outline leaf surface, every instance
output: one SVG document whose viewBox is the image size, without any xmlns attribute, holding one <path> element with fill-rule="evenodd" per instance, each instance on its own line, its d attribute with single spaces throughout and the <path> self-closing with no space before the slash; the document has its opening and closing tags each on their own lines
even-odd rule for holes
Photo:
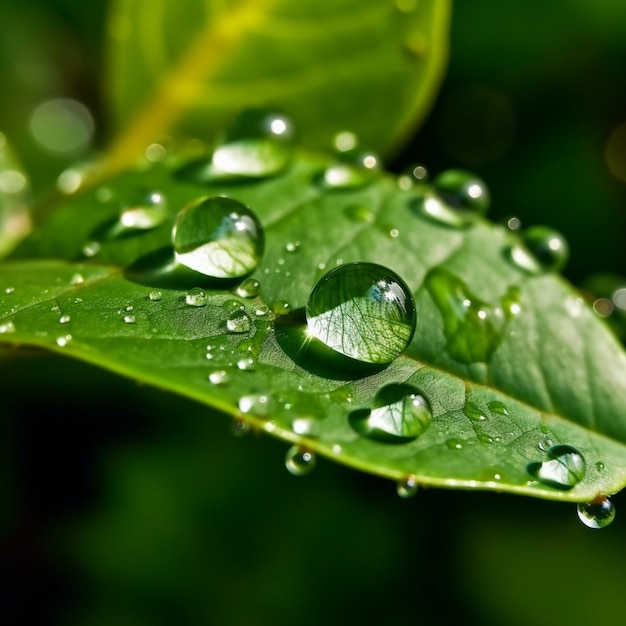
<svg viewBox="0 0 626 626">
<path fill-rule="evenodd" d="M 370 183 L 341 190 L 319 183 L 330 162 L 326 156 L 300 155 L 283 174 L 257 181 L 197 178 L 180 157 L 121 174 L 96 189 L 71 197 L 36 230 L 0 268 L 0 338 L 12 344 L 39 346 L 87 361 L 203 402 L 280 438 L 350 466 L 400 481 L 412 476 L 419 485 L 488 489 L 582 502 L 620 490 L 626 482 L 626 359 L 619 343 L 573 289 L 556 274 L 526 272 L 511 262 L 510 249 L 518 244 L 516 235 L 479 217 L 464 225 L 445 224 L 419 209 L 431 189 L 422 183 L 403 190 L 392 175 L 378 174 Z M 315 344 L 307 335 L 303 309 L 316 282 L 332 268 L 355 261 L 382 264 L 404 279 L 414 296 L 418 327 L 406 352 L 388 365 L 364 366 Z M 153 265 L 170 254 L 171 232 L 178 211 L 194 199 L 219 195 L 236 198 L 252 209 L 265 230 L 265 252 L 252 277 L 260 283 L 260 295 L 242 298 L 238 282 L 216 285 L 200 275 L 156 274 Z M 409 442 L 389 443 L 355 428 L 354 417 L 375 409 L 379 391 L 390 384 L 411 385 L 432 407 L 432 423 Z M 152 229 L 124 232 L 116 230 L 121 209 L 145 191 L 159 191 L 167 201 L 167 219 Z M 554 460 L 551 450 L 571 450 L 582 456 L 583 469 L 569 461 Z M 565 488 L 540 478 L 543 470 L 576 479 Z M 187 295 L 191 288 L 203 288 L 207 297 L 204 306 L 190 306 Z M 248 324 L 230 326 L 233 316 L 245 316 Z M 386 341 L 385 334 L 373 328 L 374 340 Z"/>
<path fill-rule="evenodd" d="M 117 0 L 112 7 L 109 32 L 109 81 L 115 123 L 124 129 L 109 156 L 113 163 L 127 163 L 174 126 L 194 137 L 211 139 L 236 110 L 259 106 L 280 107 L 293 118 L 302 131 L 301 142 L 307 147 L 326 148 L 335 134 L 348 129 L 356 133 L 367 148 L 386 152 L 409 134 L 423 118 L 434 98 L 447 59 L 448 0 L 407 1 L 307 0 L 294 3 L 283 0 L 248 0 L 198 3 L 154 1 L 148 12 L 139 0 Z"/>
</svg>

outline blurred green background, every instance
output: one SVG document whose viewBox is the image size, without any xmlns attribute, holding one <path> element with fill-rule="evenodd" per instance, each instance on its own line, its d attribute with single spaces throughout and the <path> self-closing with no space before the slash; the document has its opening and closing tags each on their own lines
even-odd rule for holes
<svg viewBox="0 0 626 626">
<path fill-rule="evenodd" d="M 227 625 L 409 622 L 414 623 L 500 625 L 586 624 L 599 618 L 621 623 L 621 596 L 626 574 L 621 555 L 626 547 L 626 497 L 616 495 L 617 518 L 611 527 L 593 532 L 580 525 L 572 506 L 503 495 L 425 490 L 407 502 L 397 497 L 392 484 L 320 460 L 312 475 L 296 479 L 283 469 L 286 445 L 264 436 L 233 437 L 229 420 L 197 405 L 55 356 L 1 354 L 0 359 L 2 468 L 3 606 L 8 622 L 83 625 L 214 624 Z M 409 162 L 422 161 L 433 174 L 450 167 L 467 167 L 485 179 L 493 196 L 492 218 L 519 215 L 524 225 L 547 223 L 565 233 L 573 251 L 565 274 L 577 285 L 598 272 L 625 273 L 626 173 L 626 5 L 622 0 L 555 0 L 551 2 L 460 0 L 454 6 L 449 70 L 429 120 L 388 166 L 398 172 Z M 74 98 L 85 104 L 95 120 L 92 147 L 101 146 L 108 133 L 101 97 L 105 0 L 26 0 L 0 3 L 0 130 L 9 135 L 41 193 L 79 153 L 45 154 L 27 127 L 36 105 L 52 97 Z"/>
</svg>

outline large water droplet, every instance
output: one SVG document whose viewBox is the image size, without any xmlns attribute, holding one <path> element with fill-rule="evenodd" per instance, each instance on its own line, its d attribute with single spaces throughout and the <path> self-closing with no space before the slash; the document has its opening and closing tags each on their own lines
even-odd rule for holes
<svg viewBox="0 0 626 626">
<path fill-rule="evenodd" d="M 349 418 L 350 423 L 354 430 L 360 434 L 374 440 L 387 443 L 406 443 L 413 440 L 426 431 L 432 421 L 432 412 L 429 403 L 419 390 L 410 385 L 393 383 L 382 388 L 376 395 L 372 409 L 361 409 L 351 412 Z"/>
<path fill-rule="evenodd" d="M 599 529 L 608 526 L 613 520 L 615 516 L 615 507 L 611 500 L 607 497 L 603 496 L 590 503 L 578 504 L 577 509 L 578 516 L 582 523 L 586 526 L 593 529 Z"/>
<path fill-rule="evenodd" d="M 502 339 L 502 327 L 505 320 L 497 315 L 494 309 L 476 297 L 459 278 L 444 268 L 439 267 L 430 271 L 425 280 L 425 284 L 434 302 L 442 314 L 447 351 L 456 360 L 463 363 L 487 362 Z"/>
<path fill-rule="evenodd" d="M 416 313 L 413 297 L 406 283 L 394 272 L 380 265 L 369 263 L 349 263 L 333 269 L 318 281 L 311 293 L 306 307 L 307 331 L 310 336 L 318 339 L 325 345 L 339 353 L 362 362 L 380 364 L 389 363 L 399 356 L 408 346 L 416 328 Z"/>
<path fill-rule="evenodd" d="M 294 132 L 292 121 L 284 115 L 259 109 L 251 109 L 242 112 L 234 121 L 227 133 L 213 154 L 212 161 L 217 174 L 221 172 L 231 175 L 247 177 L 266 177 L 277 173 L 284 169 L 290 162 L 293 154 Z"/>
<path fill-rule="evenodd" d="M 512 261 L 520 268 L 532 274 L 538 274 L 543 272 L 560 271 L 565 265 L 569 256 L 569 248 L 565 239 L 558 231 L 546 226 L 534 226 L 522 232 L 520 241 L 511 247 L 510 254 Z"/>
<path fill-rule="evenodd" d="M 298 446 L 292 446 L 287 452 L 285 460 L 286 469 L 292 474 L 296 476 L 302 476 L 308 474 L 315 468 L 316 458 L 313 453 Z"/>
<path fill-rule="evenodd" d="M 568 445 L 560 444 L 551 447 L 547 452 L 548 460 L 541 462 L 534 462 L 529 464 L 527 468 L 529 473 L 542 483 L 555 488 L 564 490 L 568 490 L 574 487 L 584 478 L 586 471 L 586 465 L 583 457 L 578 450 Z"/>
<path fill-rule="evenodd" d="M 254 270 L 260 261 L 264 246 L 264 237 L 261 224 L 251 210 L 237 200 L 224 197 L 200 198 L 188 205 L 179 212 L 173 232 L 173 242 L 176 259 L 180 264 L 207 276 L 218 279 L 229 279 L 242 277 Z"/>
<path fill-rule="evenodd" d="M 164 194 L 156 190 L 151 192 L 143 193 L 134 201 L 123 207 L 119 219 L 121 226 L 127 229 L 140 230 L 147 230 L 155 228 L 163 223 L 168 218 L 167 207 Z"/>
</svg>

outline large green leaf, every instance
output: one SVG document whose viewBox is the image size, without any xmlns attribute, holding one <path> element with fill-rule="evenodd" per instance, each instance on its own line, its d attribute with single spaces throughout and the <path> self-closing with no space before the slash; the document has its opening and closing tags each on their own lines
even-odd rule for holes
<svg viewBox="0 0 626 626">
<path fill-rule="evenodd" d="M 619 343 L 570 286 L 554 273 L 527 271 L 511 261 L 511 249 L 518 247 L 518 235 L 478 217 L 468 222 L 455 212 L 425 213 L 423 200 L 432 192 L 426 184 L 400 185 L 386 173 L 353 180 L 355 187 L 336 188 L 320 182 L 330 158 L 300 155 L 282 174 L 257 181 L 214 179 L 177 157 L 115 177 L 100 187 L 68 199 L 0 268 L 0 338 L 13 344 L 38 346 L 76 357 L 203 402 L 278 437 L 342 463 L 399 481 L 412 477 L 415 483 L 444 487 L 489 489 L 580 502 L 615 492 L 626 484 L 626 359 Z M 314 285 L 329 269 L 358 260 L 382 264 L 402 276 L 415 296 L 417 330 L 406 352 L 387 365 L 362 364 L 325 351 L 307 337 L 302 313 Z M 244 298 L 237 284 L 211 285 L 201 274 L 154 273 L 154 264 L 169 256 L 172 226 L 179 210 L 194 199 L 219 195 L 235 198 L 253 209 L 265 229 L 265 252 L 252 277 L 260 282 L 260 295 Z M 390 442 L 363 432 L 356 419 L 380 403 L 380 389 L 391 383 L 412 385 L 431 403 L 433 420 L 429 428 L 408 442 Z M 149 191 L 159 191 L 167 201 L 167 219 L 147 230 L 120 230 L 119 213 Z M 388 343 L 387 327 L 370 318 L 372 343 Z M 188 290 L 202 286 L 207 297 L 204 307 L 188 304 Z M 554 473 L 572 482 L 561 486 L 545 478 Z M 340 320 L 340 329 L 356 328 L 351 320 Z"/>
<path fill-rule="evenodd" d="M 148 12 L 139 0 L 116 0 L 110 13 L 108 81 L 116 124 L 125 128 L 110 157 L 115 163 L 133 158 L 173 126 L 199 138 L 212 138 L 236 110 L 252 106 L 279 106 L 296 119 L 304 146 L 326 148 L 336 133 L 348 128 L 357 133 L 368 148 L 385 151 L 407 139 L 430 107 L 440 82 L 447 57 L 448 0 L 407 1 L 381 0 L 303 0 L 295 3 L 283 0 L 240 0 L 197 2 L 152 2 Z"/>
</svg>

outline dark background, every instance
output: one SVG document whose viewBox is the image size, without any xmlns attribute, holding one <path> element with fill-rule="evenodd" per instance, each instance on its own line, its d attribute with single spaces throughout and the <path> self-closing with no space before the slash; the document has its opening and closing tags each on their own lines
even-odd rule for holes
<svg viewBox="0 0 626 626">
<path fill-rule="evenodd" d="M 625 498 L 616 495 L 617 518 L 603 531 L 589 531 L 577 521 L 574 506 L 505 495 L 424 490 L 408 501 L 399 499 L 390 483 L 321 460 L 312 475 L 296 479 L 283 469 L 286 445 L 264 436 L 232 437 L 228 419 L 184 400 L 54 356 L 28 355 L 10 362 L 0 354 L 0 440 L 5 444 L 1 454 L 0 525 L 6 553 L 2 560 L 3 622 L 84 625 L 212 624 L 239 625 L 397 622 L 495 625 L 620 623 L 626 573 L 621 556 L 626 545 Z M 555 0 L 549 2 L 478 0 L 456 3 L 453 16 L 450 63 L 445 82 L 427 123 L 388 166 L 398 171 L 409 162 L 422 161 L 433 174 L 450 167 L 470 168 L 486 180 L 493 198 L 492 218 L 519 215 L 524 225 L 547 223 L 564 233 L 573 251 L 565 273 L 578 286 L 599 272 L 625 273 L 626 183 L 611 172 L 605 155 L 610 136 L 626 119 L 626 3 L 616 0 Z M 0 4 L 0 130 L 10 124 L 18 151 L 35 178 L 35 189 L 44 191 L 68 162 L 39 152 L 23 127 L 26 113 L 40 100 L 60 94 L 85 102 L 97 119 L 96 147 L 108 135 L 100 95 L 105 2 L 70 0 L 6 2 Z M 616 134 L 610 164 L 626 180 L 626 141 Z"/>
</svg>

